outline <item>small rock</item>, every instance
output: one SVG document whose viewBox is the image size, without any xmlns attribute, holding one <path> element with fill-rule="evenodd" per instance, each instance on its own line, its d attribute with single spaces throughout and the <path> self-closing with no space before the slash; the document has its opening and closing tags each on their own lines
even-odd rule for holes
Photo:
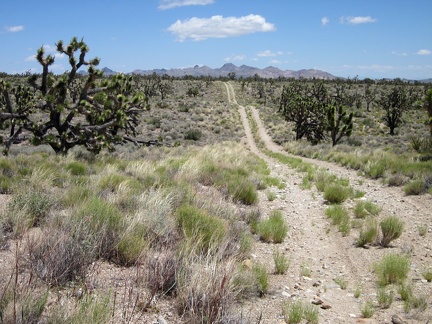
<svg viewBox="0 0 432 324">
<path fill-rule="evenodd" d="M 321 281 L 318 281 L 314 283 L 313 286 L 313 287 L 317 287 L 321 285 Z"/>
<path fill-rule="evenodd" d="M 312 304 L 317 305 L 322 305 L 323 303 L 323 301 L 319 298 L 314 297 L 314 298 L 311 302 Z"/>
<path fill-rule="evenodd" d="M 284 291 L 281 293 L 282 296 L 286 298 L 290 298 L 291 296 L 288 292 Z"/>
<path fill-rule="evenodd" d="M 351 318 L 355 318 L 358 317 L 354 314 L 349 314 L 349 317 Z"/>
<path fill-rule="evenodd" d="M 319 307 L 322 309 L 326 310 L 332 308 L 332 306 L 328 304 L 323 304 Z"/>
<path fill-rule="evenodd" d="M 392 320 L 391 320 L 393 324 L 402 324 L 404 323 L 401 318 L 397 315 L 396 314 L 392 316 Z"/>
<path fill-rule="evenodd" d="M 248 269 L 252 269 L 252 261 L 250 259 L 246 259 L 242 261 L 242 266 Z"/>
</svg>

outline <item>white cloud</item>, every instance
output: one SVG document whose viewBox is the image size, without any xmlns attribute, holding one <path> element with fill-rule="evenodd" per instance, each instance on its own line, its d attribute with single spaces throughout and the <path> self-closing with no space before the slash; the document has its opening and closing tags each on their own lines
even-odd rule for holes
<svg viewBox="0 0 432 324">
<path fill-rule="evenodd" d="M 351 24 L 355 25 L 359 24 L 370 23 L 376 22 L 376 19 L 371 17 L 372 16 L 355 16 L 357 17 L 348 16 L 346 17 L 344 16 L 340 18 L 340 22 L 343 24 L 348 23 L 346 24 Z"/>
<path fill-rule="evenodd" d="M 206 5 L 214 3 L 214 0 L 160 0 L 160 4 L 158 8 L 163 10 L 170 9 L 177 7 L 185 6 L 200 5 Z"/>
<path fill-rule="evenodd" d="M 234 54 L 230 56 L 225 58 L 224 59 L 225 62 L 243 61 L 246 59 L 246 56 L 244 55 Z"/>
<path fill-rule="evenodd" d="M 398 56 L 407 56 L 408 54 L 404 52 L 402 52 L 392 51 L 391 54 Z"/>
<path fill-rule="evenodd" d="M 325 26 L 329 23 L 329 19 L 327 17 L 323 17 L 321 20 L 322 25 Z"/>
<path fill-rule="evenodd" d="M 431 55 L 432 53 L 432 51 L 431 51 L 427 49 L 422 49 L 418 51 L 417 54 L 420 55 Z"/>
<path fill-rule="evenodd" d="M 17 26 L 7 26 L 4 28 L 6 32 L 14 33 L 17 32 L 23 31 L 25 27 L 23 25 L 19 25 Z"/>
<path fill-rule="evenodd" d="M 283 52 L 280 51 L 276 52 L 272 52 L 269 50 L 264 50 L 266 51 L 259 52 L 257 55 L 260 57 L 273 57 L 281 55 L 283 55 Z"/>
<path fill-rule="evenodd" d="M 176 35 L 178 41 L 182 42 L 189 38 L 196 41 L 200 41 L 210 38 L 221 38 L 232 37 L 259 32 L 266 32 L 273 31 L 276 29 L 273 24 L 266 22 L 265 18 L 259 15 L 254 15 L 250 15 L 241 17 L 224 17 L 219 15 L 208 18 L 195 18 L 197 17 L 182 21 L 179 20 L 169 27 L 168 31 Z"/>
</svg>

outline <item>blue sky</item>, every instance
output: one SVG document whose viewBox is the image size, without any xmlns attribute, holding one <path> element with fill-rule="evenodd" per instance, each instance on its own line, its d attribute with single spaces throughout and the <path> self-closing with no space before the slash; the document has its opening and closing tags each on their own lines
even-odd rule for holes
<svg viewBox="0 0 432 324">
<path fill-rule="evenodd" d="M 33 57 L 39 47 L 44 46 L 47 53 L 55 53 L 55 43 L 60 39 L 66 43 L 74 36 L 83 38 L 90 48 L 88 58 L 101 57 L 100 69 L 106 66 L 116 71 L 130 72 L 136 69 L 179 68 L 203 64 L 216 69 L 226 63 L 243 64 L 261 68 L 274 66 L 284 70 L 319 69 L 341 77 L 397 78 L 424 79 L 432 77 L 432 0 L 426 0 L 82 0 L 66 1 L 62 0 L 0 0 L 0 71 L 11 73 L 21 73 L 31 70 L 37 72 L 42 71 Z M 57 55 L 52 71 L 58 74 L 68 69 L 68 61 L 61 55 Z"/>
</svg>

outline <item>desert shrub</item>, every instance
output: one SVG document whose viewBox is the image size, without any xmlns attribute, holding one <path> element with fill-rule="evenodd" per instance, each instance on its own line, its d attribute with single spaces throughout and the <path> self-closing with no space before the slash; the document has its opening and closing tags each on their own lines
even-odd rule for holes
<svg viewBox="0 0 432 324">
<path fill-rule="evenodd" d="M 95 251 L 85 244 L 85 228 L 79 223 L 76 228 L 58 227 L 52 225 L 46 226 L 42 231 L 40 235 L 32 236 L 27 242 L 28 261 L 31 269 L 34 274 L 50 286 L 62 286 L 71 281 L 83 281 L 87 270 L 87 266 L 94 260 Z"/>
<path fill-rule="evenodd" d="M 86 235 L 85 238 L 90 249 L 93 249 L 97 251 L 97 257 L 103 257 L 109 259 L 116 258 L 118 245 L 123 229 L 122 216 L 120 212 L 115 206 L 108 202 L 96 197 L 90 197 L 77 207 L 71 217 L 71 221 L 77 224 L 83 224 L 87 227 L 85 231 Z"/>
<path fill-rule="evenodd" d="M 359 247 L 363 247 L 367 244 L 369 244 L 374 243 L 377 237 L 378 233 L 378 222 L 375 218 L 371 217 L 367 217 L 365 221 L 362 228 L 361 228 L 359 236 L 355 244 Z"/>
<path fill-rule="evenodd" d="M 275 249 L 275 250 L 273 253 L 273 257 L 275 268 L 275 273 L 278 274 L 284 274 L 288 269 L 290 265 L 290 260 L 283 254 L 278 250 L 280 249 Z"/>
<path fill-rule="evenodd" d="M 381 246 L 386 247 L 390 244 L 390 242 L 400 237 L 401 233 L 402 235 L 404 225 L 402 221 L 398 218 L 393 216 L 390 216 L 385 218 L 380 222 L 381 234 L 382 232 L 381 240 L 380 242 Z"/>
<path fill-rule="evenodd" d="M 191 140 L 196 141 L 200 140 L 202 136 L 202 132 L 199 130 L 187 130 L 184 136 L 185 139 L 187 140 Z"/>
<path fill-rule="evenodd" d="M 357 202 L 354 208 L 354 214 L 356 218 L 361 218 L 361 219 L 365 218 L 370 215 L 372 216 L 376 216 L 377 215 L 381 212 L 382 208 L 381 208 L 372 202 L 368 200 L 364 201 L 357 201 Z"/>
<path fill-rule="evenodd" d="M 66 207 L 72 207 L 78 205 L 87 199 L 91 196 L 91 189 L 86 186 L 75 186 L 67 190 L 66 189 L 62 196 L 60 201 L 63 206 Z"/>
<path fill-rule="evenodd" d="M 257 226 L 257 232 L 262 240 L 266 242 L 270 242 L 279 243 L 283 242 L 288 230 L 288 227 L 283 219 L 282 212 L 278 210 L 273 210 L 268 219 L 260 222 Z"/>
<path fill-rule="evenodd" d="M 176 274 L 179 270 L 179 262 L 177 257 L 170 251 L 164 251 L 158 253 L 149 255 L 145 263 L 145 281 L 147 288 L 149 288 L 151 296 L 154 297 L 158 294 L 165 295 L 173 293 L 177 288 Z"/>
<path fill-rule="evenodd" d="M 343 202 L 350 197 L 350 189 L 345 186 L 343 186 L 339 184 L 332 184 L 327 186 L 326 186 L 324 190 L 324 199 L 328 201 L 331 204 L 339 204 Z"/>
<path fill-rule="evenodd" d="M 403 175 L 399 173 L 398 173 L 390 175 L 387 179 L 387 184 L 390 186 L 401 186 L 407 183 L 407 178 Z"/>
<path fill-rule="evenodd" d="M 190 257 L 183 257 L 183 262 L 180 269 L 176 274 L 177 290 L 177 299 L 179 313 L 187 318 L 187 322 L 192 323 L 221 323 L 229 310 L 236 296 L 232 284 L 232 279 L 235 272 L 235 262 L 229 259 L 222 261 L 217 257 L 207 256 L 200 260 L 196 260 Z"/>
<path fill-rule="evenodd" d="M 424 181 L 421 179 L 417 179 L 411 181 L 404 186 L 404 191 L 406 195 L 418 195 L 422 194 L 426 191 L 426 187 Z"/>
<path fill-rule="evenodd" d="M 217 250 L 220 246 L 226 234 L 226 225 L 220 218 L 210 215 L 205 211 L 190 205 L 184 204 L 178 210 L 178 219 L 179 225 L 185 237 L 191 244 L 190 248 L 196 249 L 202 253 L 206 253 L 209 251 Z"/>
<path fill-rule="evenodd" d="M 374 267 L 377 278 L 378 283 L 380 287 L 383 287 L 390 284 L 397 284 L 403 282 L 407 276 L 408 272 L 410 268 L 410 261 L 408 257 L 403 255 L 393 254 L 388 254 L 383 257 L 380 262 L 376 263 Z"/>
<path fill-rule="evenodd" d="M 11 232 L 13 237 L 19 237 L 28 229 L 39 224 L 48 214 L 55 201 L 50 195 L 41 191 L 30 191 L 16 194 L 9 202 L 4 213 L 1 216 L 4 229 L 8 232 Z"/>
</svg>

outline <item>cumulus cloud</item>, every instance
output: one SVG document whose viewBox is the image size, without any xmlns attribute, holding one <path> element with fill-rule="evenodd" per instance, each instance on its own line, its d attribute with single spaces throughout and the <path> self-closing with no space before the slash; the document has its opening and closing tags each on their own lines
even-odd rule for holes
<svg viewBox="0 0 432 324">
<path fill-rule="evenodd" d="M 6 26 L 4 29 L 5 31 L 9 33 L 13 33 L 23 31 L 25 27 L 23 25 L 19 25 L 17 26 Z"/>
<path fill-rule="evenodd" d="M 273 24 L 266 22 L 265 18 L 259 15 L 255 15 L 251 14 L 243 17 L 224 17 L 219 15 L 208 18 L 198 18 L 194 17 L 190 19 L 182 21 L 178 20 L 168 28 L 168 31 L 177 36 L 178 41 L 182 42 L 189 38 L 196 41 L 201 41 L 210 38 L 223 38 L 232 37 L 259 32 L 266 32 L 273 31 L 276 29 Z"/>
<path fill-rule="evenodd" d="M 324 26 L 325 26 L 329 23 L 329 19 L 327 17 L 323 17 L 321 20 L 321 24 Z"/>
<path fill-rule="evenodd" d="M 357 17 L 348 16 L 346 17 L 344 16 L 340 18 L 340 22 L 343 24 L 350 24 L 355 25 L 360 24 L 371 23 L 376 22 L 376 19 L 371 17 L 372 16 L 355 16 Z"/>
<path fill-rule="evenodd" d="M 158 8 L 163 10 L 170 9 L 177 7 L 185 6 L 200 5 L 206 5 L 214 3 L 214 0 L 160 0 L 160 4 Z"/>
<path fill-rule="evenodd" d="M 227 62 L 242 61 L 246 59 L 246 56 L 244 55 L 238 54 L 234 54 L 232 55 L 223 59 L 225 60 L 223 61 Z"/>
<path fill-rule="evenodd" d="M 420 55 L 431 55 L 432 53 L 432 51 L 431 51 L 427 49 L 422 49 L 418 51 L 417 54 Z"/>
<path fill-rule="evenodd" d="M 283 55 L 283 52 L 280 51 L 276 52 L 272 52 L 269 50 L 264 50 L 266 51 L 259 52 L 257 55 L 260 57 L 273 57 L 281 55 Z"/>
</svg>

